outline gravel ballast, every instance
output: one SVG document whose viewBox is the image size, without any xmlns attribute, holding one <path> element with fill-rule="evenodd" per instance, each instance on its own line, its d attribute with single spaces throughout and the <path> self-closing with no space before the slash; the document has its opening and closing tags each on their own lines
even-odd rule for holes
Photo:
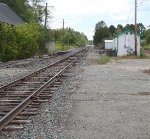
<svg viewBox="0 0 150 139">
<path fill-rule="evenodd" d="M 150 75 L 142 72 L 146 69 L 150 69 L 150 59 L 128 59 L 113 61 L 107 64 L 103 65 L 99 65 L 95 62 L 101 57 L 98 53 L 91 51 L 88 55 L 86 61 L 85 60 L 79 65 L 69 73 L 66 73 L 70 76 L 63 82 L 63 86 L 57 91 L 55 93 L 50 102 L 42 104 L 39 111 L 38 115 L 28 118 L 33 120 L 32 124 L 25 126 L 24 130 L 19 131 L 7 132 L 2 132 L 0 135 L 0 139 L 128 139 L 138 139 L 136 138 L 149 139 L 150 137 Z"/>
</svg>

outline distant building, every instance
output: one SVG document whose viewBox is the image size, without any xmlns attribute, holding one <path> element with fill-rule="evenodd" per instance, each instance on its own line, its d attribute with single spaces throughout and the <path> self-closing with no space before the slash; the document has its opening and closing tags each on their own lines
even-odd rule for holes
<svg viewBox="0 0 150 139">
<path fill-rule="evenodd" d="M 104 49 L 110 50 L 113 49 L 113 40 L 104 40 Z"/>
<path fill-rule="evenodd" d="M 113 40 L 113 50 L 116 50 L 117 56 L 124 56 L 135 53 L 135 42 L 134 35 L 133 31 L 123 31 L 125 32 L 120 32 L 117 34 L 116 35 Z M 140 35 L 137 35 L 137 54 L 139 57 L 140 53 Z"/>
<path fill-rule="evenodd" d="M 8 5 L 1 3 L 0 4 L 0 23 L 7 23 L 13 25 L 22 24 L 26 23 L 11 9 Z"/>
</svg>

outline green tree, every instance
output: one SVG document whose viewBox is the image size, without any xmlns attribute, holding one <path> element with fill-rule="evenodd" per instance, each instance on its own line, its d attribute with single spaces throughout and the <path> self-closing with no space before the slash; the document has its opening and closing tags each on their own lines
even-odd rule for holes
<svg viewBox="0 0 150 139">
<path fill-rule="evenodd" d="M 141 38 L 141 39 L 145 38 L 144 33 L 146 29 L 144 25 L 141 23 L 140 22 L 137 26 L 139 34 L 140 34 Z"/>
<path fill-rule="evenodd" d="M 115 34 L 116 30 L 116 29 L 114 25 L 111 25 L 109 28 L 109 30 L 112 36 Z"/>
<path fill-rule="evenodd" d="M 133 31 L 134 31 L 134 25 L 132 24 L 126 24 L 126 27 L 125 25 L 124 30 Z"/>
<path fill-rule="evenodd" d="M 18 53 L 18 58 L 20 59 L 30 57 L 34 55 L 38 52 L 38 48 L 39 48 L 38 42 L 40 34 L 39 30 L 39 26 L 34 24 L 30 24 L 26 25 L 19 25 L 14 27 L 14 32 L 17 39 Z"/>
<path fill-rule="evenodd" d="M 1 24 L 0 27 L 0 60 L 3 61 L 12 60 L 16 58 L 17 56 L 16 39 L 17 39 L 15 35 L 14 36 L 14 31 L 12 27 L 10 25 L 3 23 L 5 24 Z"/>
<path fill-rule="evenodd" d="M 102 28 L 108 27 L 107 26 L 106 24 L 103 20 L 99 22 L 96 24 L 95 30 L 100 30 Z"/>
<path fill-rule="evenodd" d="M 57 29 L 53 31 L 55 36 L 55 42 L 58 43 L 63 43 L 63 45 L 74 45 L 81 46 L 85 46 L 85 45 L 88 40 L 85 34 L 84 33 L 80 33 L 80 32 L 73 30 L 75 29 L 67 28 L 63 29 L 65 30 L 61 29 Z"/>
<path fill-rule="evenodd" d="M 95 32 L 93 37 L 93 41 L 95 45 L 99 45 L 97 44 L 102 43 L 103 40 L 107 38 L 107 39 L 111 37 L 111 33 L 110 33 L 108 28 L 105 22 L 103 21 L 101 21 L 97 23 L 95 27 Z"/>
<path fill-rule="evenodd" d="M 117 27 L 117 31 L 123 31 L 124 27 L 120 24 L 118 24 Z"/>
<path fill-rule="evenodd" d="M 138 23 L 137 26 L 137 30 L 143 40 L 144 37 L 144 33 L 146 29 L 144 25 L 142 23 Z M 135 26 L 132 24 L 127 24 L 124 28 L 124 30 L 134 31 L 133 32 L 135 31 Z"/>
<path fill-rule="evenodd" d="M 150 44 L 150 29 L 147 29 L 144 34 L 146 39 L 146 43 L 149 44 Z"/>
</svg>

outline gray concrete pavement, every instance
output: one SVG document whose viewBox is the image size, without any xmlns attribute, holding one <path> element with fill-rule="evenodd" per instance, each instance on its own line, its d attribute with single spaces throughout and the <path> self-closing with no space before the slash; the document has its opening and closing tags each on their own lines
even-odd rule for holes
<svg viewBox="0 0 150 139">
<path fill-rule="evenodd" d="M 88 56 L 87 61 L 88 65 L 82 68 L 83 73 L 80 73 L 81 79 L 78 90 L 70 97 L 73 102 L 73 106 L 72 111 L 70 115 L 66 124 L 65 130 L 61 133 L 65 139 L 121 139 L 150 139 L 150 75 L 143 73 L 143 70 L 150 68 L 150 60 L 123 60 L 115 62 L 110 63 L 105 65 L 97 65 L 95 61 L 101 57 L 97 53 L 91 52 Z"/>
</svg>

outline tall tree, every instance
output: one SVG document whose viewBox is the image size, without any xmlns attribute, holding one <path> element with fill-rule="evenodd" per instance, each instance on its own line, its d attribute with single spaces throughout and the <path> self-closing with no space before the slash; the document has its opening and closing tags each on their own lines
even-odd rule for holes
<svg viewBox="0 0 150 139">
<path fill-rule="evenodd" d="M 124 26 L 124 31 L 128 30 L 129 31 L 134 31 L 134 25 L 132 24 L 126 24 L 125 28 Z"/>
<path fill-rule="evenodd" d="M 99 45 L 97 44 L 102 43 L 103 39 L 107 39 L 111 37 L 111 35 L 107 26 L 105 22 L 103 21 L 101 21 L 97 23 L 95 27 L 95 32 L 93 37 L 93 41 L 95 45 Z"/>
<path fill-rule="evenodd" d="M 117 31 L 123 31 L 123 27 L 124 28 L 121 24 L 118 24 L 117 27 Z"/>
<path fill-rule="evenodd" d="M 42 23 L 44 19 L 42 18 L 46 15 L 43 15 L 48 11 L 46 10 L 45 12 L 45 5 L 43 5 L 43 1 L 45 0 L 29 0 L 32 6 L 34 14 L 37 16 L 37 21 L 38 23 Z"/>
<path fill-rule="evenodd" d="M 64 30 L 62 29 L 56 29 L 54 35 L 55 33 L 55 39 L 56 43 L 64 43 L 65 45 L 69 45 L 67 44 L 71 45 L 84 46 L 85 44 L 88 40 L 87 37 L 83 34 L 85 33 L 81 33 L 77 31 L 75 31 L 71 28 L 65 28 Z"/>
<path fill-rule="evenodd" d="M 149 44 L 150 44 L 150 29 L 147 29 L 144 34 L 146 39 L 146 43 Z"/>
<path fill-rule="evenodd" d="M 144 37 L 144 33 L 146 29 L 142 23 L 138 23 L 137 26 L 138 32 L 143 40 Z M 132 24 L 127 24 L 124 28 L 124 30 L 134 31 L 135 30 L 135 26 Z"/>
<path fill-rule="evenodd" d="M 107 27 L 106 23 L 102 20 L 103 21 L 98 22 L 96 25 L 95 30 L 98 30 L 102 28 Z"/>
<path fill-rule="evenodd" d="M 137 26 L 139 34 L 140 34 L 142 40 L 145 36 L 144 35 L 145 30 L 146 30 L 145 26 L 141 23 L 140 22 Z"/>
<path fill-rule="evenodd" d="M 111 25 L 109 28 L 109 30 L 112 36 L 115 34 L 116 30 L 116 29 L 114 25 Z"/>
</svg>

